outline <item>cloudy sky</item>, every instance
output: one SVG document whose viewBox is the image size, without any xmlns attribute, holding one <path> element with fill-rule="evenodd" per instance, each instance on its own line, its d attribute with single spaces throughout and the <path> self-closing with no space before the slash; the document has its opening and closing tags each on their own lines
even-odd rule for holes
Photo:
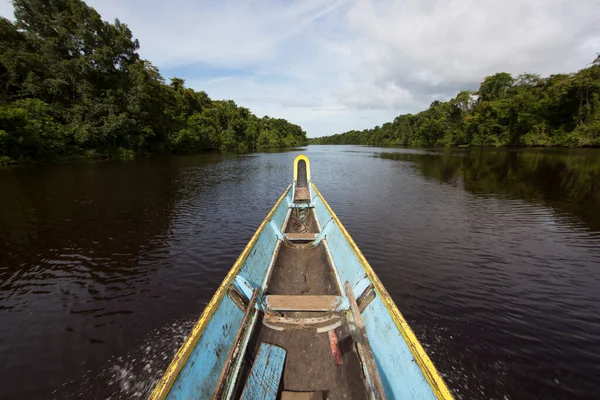
<svg viewBox="0 0 600 400">
<path fill-rule="evenodd" d="M 257 114 L 285 118 L 302 126 L 310 137 L 372 127 L 391 120 L 399 114 L 420 111 L 436 99 L 444 100 L 452 97 L 461 89 L 476 89 L 483 77 L 501 71 L 513 73 L 534 72 L 544 75 L 561 72 L 573 72 L 588 65 L 600 50 L 600 0 L 580 0 L 576 2 L 559 0 L 273 0 L 87 0 L 105 19 L 111 21 L 117 18 L 128 24 L 141 44 L 140 54 L 157 65 L 165 78 L 177 76 L 185 79 L 187 86 L 206 91 L 213 98 L 234 100 Z M 0 15 L 12 18 L 12 7 L 7 0 L 0 0 Z"/>
</svg>

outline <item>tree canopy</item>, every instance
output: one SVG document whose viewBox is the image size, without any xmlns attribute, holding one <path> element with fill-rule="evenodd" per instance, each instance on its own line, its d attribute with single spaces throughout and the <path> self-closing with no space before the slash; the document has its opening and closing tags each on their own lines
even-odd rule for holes
<svg viewBox="0 0 600 400">
<path fill-rule="evenodd" d="M 307 144 L 306 134 L 300 127 L 285 120 L 267 117 L 260 118 L 230 100 L 213 100 L 204 92 L 186 88 L 183 79 L 173 77 L 168 85 L 157 68 L 138 54 L 139 44 L 128 27 L 117 19 L 112 23 L 104 21 L 96 11 L 80 0 L 14 0 L 15 23 L 0 17 L 0 164 L 66 158 L 120 156 L 128 159 L 137 154 L 193 152 L 206 149 L 248 149 L 262 147 L 297 146 Z"/>
<path fill-rule="evenodd" d="M 423 146 L 562 146 L 577 147 L 600 146 L 600 55 L 590 66 L 572 74 L 558 74 L 543 78 L 535 74 L 522 74 L 515 78 L 508 73 L 502 72 L 485 78 L 476 92 L 462 91 L 454 98 L 446 102 L 434 101 L 428 109 L 417 114 L 400 115 L 391 122 L 361 131 L 356 130 L 309 140 L 314 144 L 345 144 Z"/>
</svg>

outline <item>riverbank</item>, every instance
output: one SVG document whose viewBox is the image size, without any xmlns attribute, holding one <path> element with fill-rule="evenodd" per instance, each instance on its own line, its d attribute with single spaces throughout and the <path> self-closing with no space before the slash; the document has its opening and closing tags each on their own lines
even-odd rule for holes
<svg viewBox="0 0 600 400">
<path fill-rule="evenodd" d="M 386 148 L 398 148 L 431 150 L 440 149 L 589 149 L 600 148 L 600 144 L 588 145 L 560 145 L 556 144 L 520 146 L 515 146 L 505 145 L 499 146 L 467 144 L 440 146 L 412 146 L 390 142 L 382 144 L 343 143 L 322 143 L 319 139 L 323 138 L 308 138 L 308 145 L 322 146 L 337 145 L 345 145 L 368 146 Z"/>
<path fill-rule="evenodd" d="M 130 161 L 137 159 L 155 156 L 165 156 L 172 155 L 212 153 L 223 153 L 244 154 L 258 152 L 272 152 L 293 151 L 306 145 L 307 144 L 297 144 L 299 145 L 276 147 L 262 147 L 249 149 L 244 147 L 229 149 L 208 149 L 185 153 L 166 153 L 134 152 L 130 150 L 121 148 L 109 151 L 100 152 L 94 149 L 83 151 L 78 151 L 65 155 L 36 159 L 22 159 L 17 161 L 5 156 L 0 155 L 0 167 L 4 167 L 12 165 L 33 164 L 41 164 L 70 163 L 86 161 L 93 162 L 101 162 L 113 160 Z"/>
<path fill-rule="evenodd" d="M 70 6 L 38 0 L 14 0 L 14 21 L 0 18 L 0 151 L 0 165 L 42 161 L 46 162 L 80 159 L 110 158 L 131 159 L 137 155 L 194 153 L 202 150 L 223 149 L 244 151 L 258 148 L 299 146 L 307 144 L 306 132 L 299 126 L 281 118 L 260 117 L 231 100 L 213 100 L 205 92 L 186 87 L 183 79 L 172 77 L 168 84 L 158 70 L 150 61 L 141 59 L 138 51 L 140 44 L 126 24 L 117 20 L 113 23 L 105 22 L 96 11 L 82 2 Z"/>
<path fill-rule="evenodd" d="M 309 144 L 351 144 L 385 146 L 394 145 L 413 147 L 450 147 L 471 146 L 506 147 L 600 147 L 600 55 L 591 66 L 571 74 L 557 74 L 545 77 L 535 74 L 522 74 L 515 77 L 503 72 L 485 78 L 477 91 L 462 91 L 448 101 L 433 101 L 428 109 L 416 114 L 405 114 L 372 129 L 354 130 L 334 135 L 311 139 Z"/>
</svg>

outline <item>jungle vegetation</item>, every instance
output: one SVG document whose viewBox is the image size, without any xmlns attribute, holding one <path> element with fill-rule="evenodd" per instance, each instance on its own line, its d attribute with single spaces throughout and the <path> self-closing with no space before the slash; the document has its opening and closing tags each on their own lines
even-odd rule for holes
<svg viewBox="0 0 600 400">
<path fill-rule="evenodd" d="M 576 73 L 552 75 L 544 78 L 536 74 L 524 74 L 514 77 L 508 73 L 502 72 L 485 78 L 477 91 L 462 91 L 449 101 L 434 101 L 428 109 L 417 114 L 400 115 L 391 122 L 361 131 L 356 130 L 309 140 L 313 144 L 355 144 L 385 146 L 396 145 L 416 147 L 459 146 L 532 147 L 549 146 L 584 147 L 600 146 L 600 54 L 592 64 Z"/>
<path fill-rule="evenodd" d="M 282 119 L 256 116 L 233 101 L 212 100 L 205 92 L 186 88 L 183 79 L 173 78 L 167 84 L 157 68 L 138 54 L 139 44 L 128 27 L 117 19 L 112 23 L 104 21 L 96 11 L 80 0 L 13 0 L 15 22 L 0 16 L 0 164 L 76 158 L 133 157 L 137 154 L 194 152 L 206 149 L 233 149 L 244 150 L 263 147 L 299 146 L 307 143 L 306 134 L 300 127 Z"/>
</svg>

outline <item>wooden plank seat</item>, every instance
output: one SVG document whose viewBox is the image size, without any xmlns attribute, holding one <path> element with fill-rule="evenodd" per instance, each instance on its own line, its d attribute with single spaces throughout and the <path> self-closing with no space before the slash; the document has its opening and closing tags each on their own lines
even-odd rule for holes
<svg viewBox="0 0 600 400">
<path fill-rule="evenodd" d="M 320 317 L 308 317 L 304 318 L 292 317 L 288 317 L 265 314 L 263 320 L 263 325 L 271 329 L 279 331 L 292 330 L 314 330 L 318 333 L 328 332 L 342 325 L 343 319 L 340 313 L 334 313 L 329 315 Z"/>
<path fill-rule="evenodd" d="M 279 386 L 283 372 L 286 355 L 286 350 L 278 346 L 266 343 L 262 343 L 252 367 L 241 396 L 240 400 L 276 400 Z"/>
<path fill-rule="evenodd" d="M 315 239 L 318 235 L 317 233 L 303 232 L 291 232 L 285 234 L 286 239 L 291 241 L 302 240 L 307 240 L 311 241 Z"/>
<path fill-rule="evenodd" d="M 341 297 L 330 295 L 267 295 L 264 299 L 264 305 L 267 310 L 278 311 L 311 311 L 334 312 L 341 301 Z"/>
<path fill-rule="evenodd" d="M 281 400 L 324 400 L 324 395 L 322 391 L 316 392 L 301 392 L 283 391 L 281 396 Z"/>
<path fill-rule="evenodd" d="M 310 192 L 308 187 L 301 187 L 297 186 L 295 189 L 294 196 L 294 202 L 299 202 L 303 201 L 306 202 L 310 202 Z"/>
</svg>

